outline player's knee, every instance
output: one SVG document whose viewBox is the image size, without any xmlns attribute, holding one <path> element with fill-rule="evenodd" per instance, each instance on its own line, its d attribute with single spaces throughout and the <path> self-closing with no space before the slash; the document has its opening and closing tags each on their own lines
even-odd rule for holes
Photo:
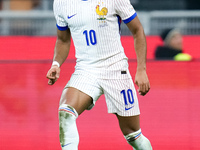
<svg viewBox="0 0 200 150">
<path fill-rule="evenodd" d="M 66 119 L 71 118 L 71 117 L 76 119 L 78 116 L 78 114 L 75 109 L 67 104 L 61 104 L 59 108 L 59 118 L 62 119 L 60 118 L 65 118 Z"/>
<path fill-rule="evenodd" d="M 152 150 L 152 147 L 150 141 L 142 134 L 141 129 L 137 131 L 129 134 L 125 136 L 126 139 L 129 144 L 136 150 Z"/>
<path fill-rule="evenodd" d="M 77 148 L 74 148 L 78 146 L 79 138 L 79 137 L 76 124 L 76 119 L 78 116 L 78 114 L 74 108 L 66 104 L 61 104 L 59 108 L 59 121 L 60 139 L 60 143 L 62 147 L 65 147 L 65 149 L 72 149 L 72 146 L 74 146 L 73 150 Z M 67 148 L 68 147 L 70 148 Z"/>
<path fill-rule="evenodd" d="M 78 116 L 78 114 L 74 108 L 66 104 L 62 104 L 61 106 L 60 104 L 59 111 L 59 122 L 60 130 L 64 130 L 71 127 L 71 125 L 72 127 L 74 123 L 75 125 L 76 119 Z"/>
</svg>

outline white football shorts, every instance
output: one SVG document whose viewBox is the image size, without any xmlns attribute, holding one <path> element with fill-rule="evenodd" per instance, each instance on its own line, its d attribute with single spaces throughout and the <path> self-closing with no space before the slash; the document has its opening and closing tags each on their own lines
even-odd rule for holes
<svg viewBox="0 0 200 150">
<path fill-rule="evenodd" d="M 70 79 L 65 88 L 72 87 L 77 89 L 92 97 L 93 101 L 93 104 L 87 110 L 92 109 L 99 97 L 103 94 L 105 95 L 106 102 L 108 110 L 108 113 L 116 113 L 121 116 L 135 116 L 140 114 L 138 100 L 135 88 L 133 83 L 132 78 L 118 79 L 104 79 L 96 78 L 93 74 L 85 73 L 87 72 L 83 72 L 81 73 L 73 73 Z"/>
</svg>

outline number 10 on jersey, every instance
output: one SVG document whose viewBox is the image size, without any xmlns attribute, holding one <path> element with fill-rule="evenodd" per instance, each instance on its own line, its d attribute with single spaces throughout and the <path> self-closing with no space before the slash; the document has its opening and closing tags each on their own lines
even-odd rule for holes
<svg viewBox="0 0 200 150">
<path fill-rule="evenodd" d="M 97 42 L 96 37 L 96 32 L 93 30 L 87 31 L 89 30 L 86 30 L 82 33 L 85 35 L 87 46 L 90 46 L 90 43 L 92 45 L 96 45 Z"/>
</svg>

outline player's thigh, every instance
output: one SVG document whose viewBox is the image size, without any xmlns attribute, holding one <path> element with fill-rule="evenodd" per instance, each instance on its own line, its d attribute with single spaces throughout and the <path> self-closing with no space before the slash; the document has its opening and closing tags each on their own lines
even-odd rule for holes
<svg viewBox="0 0 200 150">
<path fill-rule="evenodd" d="M 140 117 L 139 115 L 133 116 L 127 116 L 129 117 L 125 116 L 120 116 L 116 114 L 117 117 L 119 122 L 120 128 L 123 134 L 126 135 L 130 134 L 131 133 L 139 130 L 140 128 Z"/>
<path fill-rule="evenodd" d="M 60 105 L 63 104 L 67 104 L 71 106 L 76 110 L 79 115 L 92 104 L 92 98 L 88 95 L 77 89 L 72 87 L 67 87 L 69 88 L 65 88 L 62 93 L 60 101 Z"/>
</svg>

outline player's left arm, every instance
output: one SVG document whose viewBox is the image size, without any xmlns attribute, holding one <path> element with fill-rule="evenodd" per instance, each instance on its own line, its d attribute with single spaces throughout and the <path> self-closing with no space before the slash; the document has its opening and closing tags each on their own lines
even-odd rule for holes
<svg viewBox="0 0 200 150">
<path fill-rule="evenodd" d="M 139 94 L 144 96 L 150 89 L 150 85 L 148 77 L 146 71 L 146 57 L 147 49 L 146 38 L 144 32 L 144 30 L 137 16 L 134 19 L 128 23 L 127 24 L 127 25 L 133 36 L 134 40 L 134 47 L 136 52 L 137 58 L 137 69 L 135 77 L 135 82 L 138 87 L 139 87 L 138 92 L 139 90 Z"/>
<path fill-rule="evenodd" d="M 48 83 L 49 85 L 53 85 L 58 79 L 60 75 L 60 67 L 63 64 L 67 57 L 69 53 L 71 41 L 71 34 L 69 29 L 65 30 L 62 31 L 62 30 L 57 29 L 57 38 L 55 46 L 54 53 L 53 61 L 54 61 L 58 62 L 59 66 L 56 64 L 54 65 L 53 63 L 46 76 L 49 80 Z"/>
</svg>

